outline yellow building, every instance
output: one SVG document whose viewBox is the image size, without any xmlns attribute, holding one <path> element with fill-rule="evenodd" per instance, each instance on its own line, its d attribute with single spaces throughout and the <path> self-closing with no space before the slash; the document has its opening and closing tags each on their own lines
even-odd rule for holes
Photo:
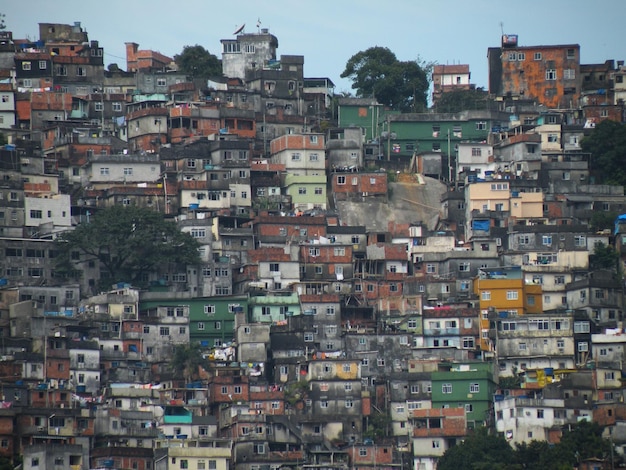
<svg viewBox="0 0 626 470">
<path fill-rule="evenodd" d="M 468 240 L 474 237 L 487 235 L 493 219 L 499 220 L 500 226 L 513 225 L 529 219 L 543 219 L 543 192 L 521 192 L 511 189 L 509 180 L 505 179 L 490 178 L 484 181 L 472 182 L 465 187 L 466 213 L 466 232 Z"/>
<path fill-rule="evenodd" d="M 525 283 L 521 266 L 510 266 L 508 267 L 484 268 L 479 270 L 478 276 L 474 283 L 474 290 L 479 299 L 480 312 L 480 346 L 482 351 L 493 351 L 493 345 L 489 337 L 489 312 L 505 312 L 510 316 L 527 314 L 542 313 L 542 290 L 541 285 Z"/>
</svg>

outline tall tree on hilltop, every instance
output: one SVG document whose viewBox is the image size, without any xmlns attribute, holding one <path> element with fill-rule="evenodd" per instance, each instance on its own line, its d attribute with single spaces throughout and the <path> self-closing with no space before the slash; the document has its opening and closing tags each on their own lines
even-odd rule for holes
<svg viewBox="0 0 626 470">
<path fill-rule="evenodd" d="M 399 61 L 394 53 L 389 48 L 376 46 L 357 53 L 349 59 L 340 78 L 348 78 L 352 80 L 352 86 L 358 97 L 375 97 L 379 103 L 397 110 L 405 112 L 420 112 L 426 109 L 429 84 L 427 69 L 415 61 Z"/>
<path fill-rule="evenodd" d="M 193 78 L 204 78 L 222 76 L 222 67 L 221 60 L 216 56 L 200 45 L 191 46 L 187 45 L 183 49 L 181 53 L 174 56 L 174 61 L 178 66 L 180 71 L 191 76 Z"/>
</svg>

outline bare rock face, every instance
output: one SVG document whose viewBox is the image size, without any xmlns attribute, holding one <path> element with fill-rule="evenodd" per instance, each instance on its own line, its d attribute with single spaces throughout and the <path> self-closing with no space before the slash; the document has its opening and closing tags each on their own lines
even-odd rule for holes
<svg viewBox="0 0 626 470">
<path fill-rule="evenodd" d="M 435 229 L 441 212 L 441 199 L 446 190 L 446 186 L 437 180 L 419 175 L 409 175 L 410 177 L 399 178 L 401 182 L 389 183 L 389 193 L 386 201 L 379 199 L 365 197 L 358 201 L 337 201 L 336 205 L 342 222 L 349 226 L 365 226 L 368 231 L 387 230 L 389 221 L 401 223 L 420 221 L 426 224 L 428 229 Z"/>
</svg>

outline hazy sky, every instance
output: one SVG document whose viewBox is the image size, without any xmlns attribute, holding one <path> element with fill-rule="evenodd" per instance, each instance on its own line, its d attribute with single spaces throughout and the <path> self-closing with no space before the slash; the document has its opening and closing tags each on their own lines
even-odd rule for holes
<svg viewBox="0 0 626 470">
<path fill-rule="evenodd" d="M 233 1 L 195 0 L 166 1 L 162 0 L 108 0 L 102 1 L 78 0 L 15 0 L 3 2 L 0 12 L 5 14 L 5 24 L 16 38 L 38 39 L 38 22 L 72 24 L 79 20 L 91 40 L 98 40 L 105 51 L 105 66 L 114 62 L 126 69 L 124 42 L 138 42 L 141 49 L 152 49 L 173 57 L 186 45 L 199 44 L 221 58 L 220 39 L 233 38 L 233 32 L 245 22 L 245 32 L 256 32 L 257 19 L 278 38 L 279 46 L 277 55 L 304 55 L 304 73 L 306 77 L 329 77 L 336 85 L 336 91 L 350 91 L 351 82 L 340 77 L 347 61 L 353 54 L 373 46 L 386 46 L 401 60 L 421 60 L 440 64 L 469 63 L 473 84 L 487 88 L 487 48 L 499 46 L 501 33 L 518 34 L 520 45 L 581 44 L 581 63 L 601 63 L 608 59 L 626 59 L 626 0 L 535 0 L 513 1 L 491 0 L 319 0 L 315 1 L 285 0 L 237 0 Z"/>
</svg>

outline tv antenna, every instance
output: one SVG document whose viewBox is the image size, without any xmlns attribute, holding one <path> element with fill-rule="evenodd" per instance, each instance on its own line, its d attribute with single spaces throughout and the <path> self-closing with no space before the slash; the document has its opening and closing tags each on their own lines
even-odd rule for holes
<svg viewBox="0 0 626 470">
<path fill-rule="evenodd" d="M 245 27 L 245 23 L 244 23 L 234 31 L 233 35 L 237 35 L 243 32 L 243 31 Z"/>
</svg>

